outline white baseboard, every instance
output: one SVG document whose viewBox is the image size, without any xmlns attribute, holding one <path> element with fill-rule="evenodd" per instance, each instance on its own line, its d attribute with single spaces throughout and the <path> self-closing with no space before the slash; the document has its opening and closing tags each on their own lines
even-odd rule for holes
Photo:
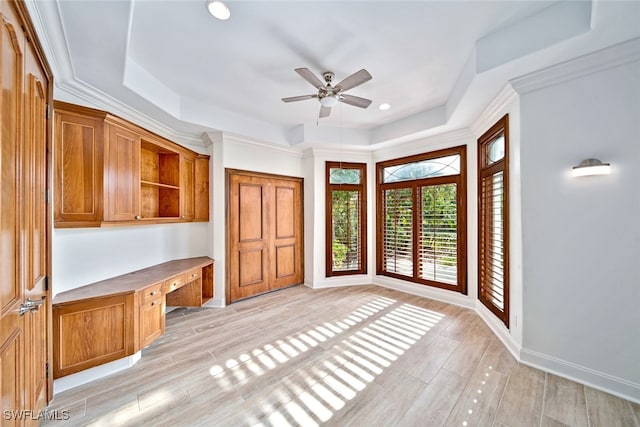
<svg viewBox="0 0 640 427">
<path fill-rule="evenodd" d="M 367 275 L 355 275 L 351 276 L 338 276 L 326 278 L 309 283 L 305 282 L 305 285 L 313 289 L 317 289 L 339 287 L 355 286 L 371 284 L 372 283 L 371 276 Z"/>
<path fill-rule="evenodd" d="M 475 310 L 478 315 L 498 338 L 513 356 L 516 360 L 520 360 L 521 358 L 522 347 L 511 335 L 509 331 L 501 320 L 499 319 L 477 299 Z"/>
<path fill-rule="evenodd" d="M 205 307 L 224 308 L 226 305 L 225 300 L 221 298 L 214 298 L 202 306 Z"/>
<path fill-rule="evenodd" d="M 380 286 L 400 291 L 406 293 L 431 299 L 471 309 L 475 309 L 475 301 L 468 296 L 455 292 L 417 284 L 397 279 L 384 276 L 374 276 L 373 283 Z"/>
<path fill-rule="evenodd" d="M 544 354 L 522 348 L 520 362 L 533 367 L 571 380 L 622 398 L 633 402 L 640 403 L 640 384 L 636 383 L 579 365 Z"/>
<path fill-rule="evenodd" d="M 58 379 L 54 380 L 54 399 L 56 394 L 60 393 L 75 387 L 88 383 L 131 367 L 137 363 L 141 358 L 141 352 L 139 351 L 133 355 L 104 364 L 73 374 L 68 375 Z"/>
</svg>

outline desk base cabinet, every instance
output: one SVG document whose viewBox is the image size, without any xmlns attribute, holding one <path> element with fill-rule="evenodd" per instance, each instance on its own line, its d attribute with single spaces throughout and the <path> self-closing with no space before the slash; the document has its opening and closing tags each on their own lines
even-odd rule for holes
<svg viewBox="0 0 640 427">
<path fill-rule="evenodd" d="M 135 354 L 137 322 L 133 320 L 136 311 L 135 294 L 127 294 L 79 301 L 75 303 L 53 308 L 54 363 L 53 376 L 57 378 Z"/>
<path fill-rule="evenodd" d="M 162 297 L 140 305 L 139 310 L 140 322 L 139 320 L 140 330 L 140 348 L 143 348 L 150 344 L 165 332 L 165 298 L 163 295 Z"/>
<path fill-rule="evenodd" d="M 184 260 L 177 260 L 58 294 L 53 302 L 54 355 L 53 376 L 58 378 L 135 354 L 165 333 L 166 306 L 201 306 L 213 298 L 213 261 L 205 257 Z M 110 290 L 117 293 L 109 294 Z"/>
</svg>

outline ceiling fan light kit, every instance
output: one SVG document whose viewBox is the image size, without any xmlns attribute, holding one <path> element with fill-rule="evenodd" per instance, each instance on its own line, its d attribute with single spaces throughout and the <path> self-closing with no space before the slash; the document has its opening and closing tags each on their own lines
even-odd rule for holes
<svg viewBox="0 0 640 427">
<path fill-rule="evenodd" d="M 320 98 L 320 104 L 325 107 L 332 107 L 338 104 L 339 101 L 336 95 L 330 94 Z"/>
<path fill-rule="evenodd" d="M 307 68 L 298 68 L 294 70 L 303 78 L 318 90 L 317 94 L 314 94 L 283 98 L 282 101 L 287 102 L 292 102 L 310 99 L 317 98 L 321 105 L 319 116 L 321 118 L 326 117 L 330 115 L 331 109 L 340 102 L 361 108 L 367 108 L 372 102 L 371 100 L 343 93 L 372 79 L 371 75 L 367 70 L 363 69 L 347 77 L 337 84 L 333 86 L 334 73 L 326 71 L 322 74 L 324 83 L 312 72 Z"/>
</svg>

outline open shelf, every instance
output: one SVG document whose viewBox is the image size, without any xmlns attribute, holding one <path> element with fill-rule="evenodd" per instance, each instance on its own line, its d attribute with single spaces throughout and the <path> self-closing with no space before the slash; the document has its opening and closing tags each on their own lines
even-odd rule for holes
<svg viewBox="0 0 640 427">
<path fill-rule="evenodd" d="M 141 215 L 143 219 L 148 218 L 162 218 L 171 217 L 178 218 L 180 215 L 180 192 L 179 188 L 172 188 L 141 182 L 141 202 Z"/>
<path fill-rule="evenodd" d="M 161 218 L 180 218 L 180 154 L 165 147 L 148 140 L 142 139 L 141 144 L 140 171 L 140 209 L 142 219 Z"/>
<path fill-rule="evenodd" d="M 180 186 L 180 154 L 146 140 L 142 139 L 141 144 L 140 171 L 140 176 L 141 182 L 159 184 L 176 187 Z"/>
<path fill-rule="evenodd" d="M 142 180 L 140 181 L 141 185 L 144 185 L 162 188 L 174 189 L 178 189 L 180 188 L 179 186 L 164 184 Z"/>
</svg>

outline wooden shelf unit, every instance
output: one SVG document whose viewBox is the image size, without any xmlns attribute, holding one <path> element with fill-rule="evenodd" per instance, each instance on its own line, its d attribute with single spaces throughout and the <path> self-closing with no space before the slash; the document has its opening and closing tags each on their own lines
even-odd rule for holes
<svg viewBox="0 0 640 427">
<path fill-rule="evenodd" d="M 59 228 L 119 225 L 133 225 L 137 223 L 150 223 L 200 221 L 209 221 L 209 156 L 196 153 L 106 112 L 57 101 L 54 104 L 55 123 L 54 152 L 55 163 L 54 178 L 56 198 L 54 204 L 54 226 Z"/>
<path fill-rule="evenodd" d="M 53 377 L 58 378 L 131 355 L 150 344 L 165 332 L 165 306 L 191 306 L 200 307 L 214 297 L 214 261 L 206 256 L 171 261 L 91 284 L 58 294 L 53 300 Z"/>
</svg>

